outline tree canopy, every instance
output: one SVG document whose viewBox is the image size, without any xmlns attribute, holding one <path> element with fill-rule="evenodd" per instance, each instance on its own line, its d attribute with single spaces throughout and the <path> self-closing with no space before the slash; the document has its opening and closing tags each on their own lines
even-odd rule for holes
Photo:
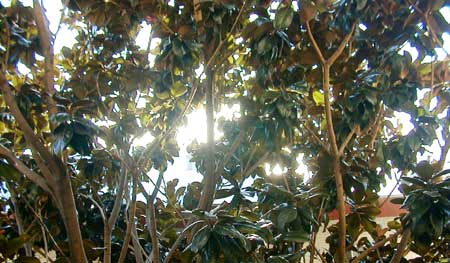
<svg viewBox="0 0 450 263">
<path fill-rule="evenodd" d="M 450 120 L 449 57 L 443 43 L 450 32 L 449 23 L 442 10 L 449 8 L 450 1 L 404 0 L 272 0 L 66 0 L 57 32 L 50 31 L 44 6 L 37 0 L 30 6 L 14 0 L 8 5 L 0 3 L 0 185 L 0 260 L 19 262 L 38 262 L 37 253 L 48 258 L 50 251 L 56 254 L 56 262 L 249 262 L 306 262 L 306 257 L 323 262 L 443 262 L 450 254 L 450 181 L 445 163 L 450 144 Z M 187 148 L 203 181 L 179 186 L 179 179 L 167 180 L 164 173 L 180 151 L 175 135 L 187 120 L 186 114 L 204 109 L 206 117 L 206 143 L 192 142 Z M 407 211 L 384 227 L 375 221 L 381 206 L 379 191 L 393 177 L 403 197 L 395 199 Z M 77 32 L 73 47 L 54 48 L 54 40 L 62 26 Z M 152 27 L 147 48 L 142 48 L 135 42 L 143 24 Z M 327 250 L 316 249 L 316 236 L 321 226 L 328 229 Z M 239 105 L 239 112 L 230 119 L 216 117 L 225 105 Z M 399 113 L 409 115 L 413 129 L 404 133 L 396 118 Z M 297 171 L 300 154 L 312 177 L 307 180 Z M 264 168 L 265 164 L 283 167 L 282 175 L 272 176 Z M 143 147 L 134 142 L 145 133 L 155 138 Z M 338 223 L 330 223 L 329 213 L 335 209 L 339 215 Z M 404 257 L 411 250 L 419 256 L 409 261 Z M 439 158 L 423 160 L 430 152 Z M 158 170 L 158 176 L 149 176 L 152 169 Z M 216 126 L 224 136 L 215 134 Z M 438 59 L 438 51 L 446 54 Z"/>
</svg>

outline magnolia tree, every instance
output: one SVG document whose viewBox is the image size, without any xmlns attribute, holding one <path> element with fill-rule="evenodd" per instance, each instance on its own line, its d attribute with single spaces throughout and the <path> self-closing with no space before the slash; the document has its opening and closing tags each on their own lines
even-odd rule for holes
<svg viewBox="0 0 450 263">
<path fill-rule="evenodd" d="M 38 257 L 57 262 L 268 262 L 408 262 L 442 262 L 450 255 L 450 180 L 444 167 L 450 144 L 450 126 L 449 55 L 437 58 L 437 51 L 443 52 L 443 36 L 449 33 L 449 25 L 442 12 L 448 1 L 406 0 L 367 1 L 363 0 L 282 0 L 196 0 L 192 1 L 124 0 L 66 0 L 57 32 L 51 32 L 44 7 L 52 2 L 34 0 L 30 7 L 18 1 L 0 4 L 0 179 L 1 199 L 0 260 L 19 262 L 39 262 Z M 186 123 L 186 114 L 198 110 L 206 111 L 206 122 L 199 129 L 206 129 L 207 143 L 192 142 L 188 149 L 203 180 L 179 187 L 177 179 L 169 181 L 164 173 L 180 152 L 176 137 L 179 127 Z M 388 178 L 396 180 L 403 198 L 394 200 L 407 211 L 384 227 L 375 222 L 383 203 L 378 194 Z M 62 27 L 77 33 L 74 46 L 55 50 L 54 40 Z M 152 27 L 146 50 L 136 44 L 136 38 L 143 24 Z M 227 105 L 239 105 L 239 112 L 231 119 L 217 118 L 217 113 Z M 318 248 L 316 241 L 319 228 L 328 228 L 327 249 Z M 413 128 L 407 133 L 397 123 L 400 112 L 409 117 Z M 307 181 L 297 170 L 300 154 L 311 176 Z M 278 176 L 271 176 L 263 167 L 268 164 L 281 166 L 283 173 Z M 144 147 L 134 142 L 145 133 L 155 138 Z M 329 223 L 329 213 L 337 209 L 339 218 L 336 224 Z M 404 256 L 411 251 L 419 256 L 409 261 Z M 214 135 L 216 126 L 224 136 Z M 149 174 L 152 169 L 159 171 L 156 177 Z"/>
</svg>

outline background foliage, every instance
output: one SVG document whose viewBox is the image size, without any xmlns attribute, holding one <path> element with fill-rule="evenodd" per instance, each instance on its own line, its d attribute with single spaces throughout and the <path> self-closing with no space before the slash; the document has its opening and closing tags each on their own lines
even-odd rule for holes
<svg viewBox="0 0 450 263">
<path fill-rule="evenodd" d="M 378 1 L 350 0 L 236 1 L 232 0 L 202 1 L 118 0 L 112 1 L 66 0 L 60 24 L 77 31 L 76 45 L 53 51 L 53 38 L 38 0 L 30 8 L 15 0 L 8 6 L 0 6 L 0 85 L 0 186 L 1 196 L 0 260 L 13 259 L 17 262 L 36 262 L 35 253 L 56 252 L 56 262 L 90 262 L 97 259 L 108 262 L 305 262 L 307 256 L 326 262 L 408 262 L 403 257 L 407 250 L 420 255 L 410 262 L 441 262 L 450 255 L 450 180 L 444 166 L 450 144 L 449 115 L 449 55 L 437 61 L 437 53 L 443 46 L 443 34 L 449 34 L 449 24 L 440 10 L 449 5 L 449 1 L 401 0 Z M 194 142 L 187 148 L 204 180 L 180 187 L 177 180 L 165 181 L 165 172 L 180 152 L 175 136 L 178 128 L 186 122 L 186 114 L 199 109 L 207 111 L 208 143 Z M 374 222 L 382 205 L 378 193 L 388 178 L 396 177 L 403 197 L 394 201 L 403 205 L 407 212 L 384 227 Z M 152 26 L 147 50 L 136 45 L 136 37 L 143 23 Z M 320 227 L 328 228 L 328 250 L 316 251 L 315 241 Z M 213 117 L 224 105 L 237 105 L 240 111 L 230 119 Z M 408 114 L 414 127 L 406 133 L 394 122 L 399 112 Z M 296 172 L 300 153 L 312 177 L 308 179 Z M 283 174 L 275 177 L 263 168 L 266 163 L 283 167 Z M 135 139 L 150 133 L 155 139 L 146 146 L 136 146 Z M 338 223 L 330 225 L 328 213 L 336 208 L 342 213 Z M 433 150 L 439 158 L 419 162 L 421 156 Z M 417 58 L 403 48 L 408 44 L 418 52 Z M 224 135 L 214 140 L 214 123 Z M 156 179 L 148 175 L 152 168 L 160 172 Z M 156 49 L 150 49 L 151 41 L 159 41 Z M 344 201 L 351 211 L 344 214 Z M 150 192 L 145 184 L 153 184 Z"/>
</svg>

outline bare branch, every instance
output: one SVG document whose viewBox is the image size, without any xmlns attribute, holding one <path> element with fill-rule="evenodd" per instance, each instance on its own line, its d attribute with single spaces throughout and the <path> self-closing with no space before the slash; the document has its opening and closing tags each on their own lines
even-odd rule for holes
<svg viewBox="0 0 450 263">
<path fill-rule="evenodd" d="M 124 191 L 124 189 L 128 181 L 127 178 L 127 173 L 124 173 L 121 177 L 119 184 L 119 188 L 115 198 L 114 205 L 108 220 L 107 224 L 108 224 L 110 229 L 113 230 L 118 216 L 119 214 L 122 203 Z"/>
<path fill-rule="evenodd" d="M 30 180 L 34 183 L 41 187 L 43 190 L 50 194 L 52 194 L 44 178 L 32 170 L 27 166 L 8 149 L 2 145 L 0 143 L 0 156 L 2 156 L 6 158 L 12 166 L 14 166 L 19 172 L 23 174 Z"/>
<path fill-rule="evenodd" d="M 373 251 L 376 250 L 384 245 L 384 244 L 397 237 L 401 232 L 397 232 L 382 240 L 377 242 L 370 247 L 364 251 L 354 259 L 350 262 L 352 263 L 356 263 L 361 262 L 362 258 L 363 259 L 369 254 Z"/>
<path fill-rule="evenodd" d="M 345 47 L 349 42 L 355 30 L 357 22 L 355 22 L 352 26 L 352 28 L 350 32 L 345 36 L 343 40 L 340 44 L 338 48 L 326 62 L 330 66 L 334 64 L 334 63 L 337 59 L 342 53 Z"/>
<path fill-rule="evenodd" d="M 327 63 L 322 66 L 323 68 L 323 87 L 325 103 L 325 110 L 326 124 L 328 136 L 331 146 L 331 151 L 335 156 L 337 159 L 339 156 L 339 148 L 338 150 L 336 135 L 334 130 L 332 112 L 331 108 L 330 91 L 330 65 Z"/>
<path fill-rule="evenodd" d="M 248 168 L 247 166 L 242 175 L 242 178 L 244 178 L 258 168 L 259 164 L 260 166 L 262 162 L 264 162 L 269 155 L 269 152 L 265 152 L 258 161 L 250 167 Z"/>
<path fill-rule="evenodd" d="M 313 35 L 310 27 L 309 22 L 306 22 L 306 26 L 308 35 L 311 41 L 312 45 L 316 52 L 319 57 L 320 60 L 323 65 L 327 63 L 327 62 L 322 53 L 319 46 L 318 45 Z"/>
<path fill-rule="evenodd" d="M 40 42 L 43 51 L 45 67 L 45 86 L 47 93 L 46 99 L 48 106 L 50 116 L 57 113 L 57 107 L 56 103 L 53 98 L 56 91 L 54 87 L 54 59 L 53 40 L 52 35 L 49 29 L 48 22 L 43 9 L 38 0 L 33 0 L 34 6 L 33 11 L 38 30 Z"/>
<path fill-rule="evenodd" d="M 384 105 L 382 104 L 381 103 L 380 107 L 376 120 L 373 127 L 371 131 L 371 136 L 368 147 L 369 150 L 372 150 L 374 146 L 375 141 L 379 132 L 380 132 L 381 126 L 382 122 L 383 124 L 384 116 Z"/>
<path fill-rule="evenodd" d="M 33 130 L 21 112 L 11 91 L 4 74 L 0 71 L 0 90 L 2 91 L 4 100 L 10 111 L 14 117 L 17 124 L 22 131 L 24 136 L 32 151 L 36 161 L 38 165 L 45 177 L 49 179 L 53 178 L 53 174 L 45 164 L 43 160 L 47 160 L 48 164 L 54 167 L 58 167 L 55 161 L 54 163 L 53 157 L 44 146 L 39 137 L 35 134 Z"/>
<path fill-rule="evenodd" d="M 169 263 L 173 255 L 178 248 L 178 247 L 183 239 L 184 239 L 189 231 L 194 228 L 198 225 L 205 222 L 203 220 L 199 220 L 199 221 L 194 222 L 188 226 L 181 232 L 176 240 L 173 244 L 169 251 L 169 252 L 164 261 L 164 263 Z"/>
<path fill-rule="evenodd" d="M 308 124 L 304 123 L 304 126 L 308 132 L 309 132 L 313 139 L 317 144 L 321 145 L 324 150 L 329 153 L 329 148 L 327 146 L 309 126 Z"/>
<path fill-rule="evenodd" d="M 242 129 L 237 137 L 236 137 L 231 146 L 227 152 L 222 160 L 216 166 L 215 172 L 216 174 L 222 172 L 222 171 L 231 158 L 233 154 L 239 146 L 244 138 L 245 136 L 245 131 L 243 130 Z"/>
<path fill-rule="evenodd" d="M 391 263 L 396 263 L 400 262 L 406 249 L 408 245 L 411 234 L 411 230 L 409 229 L 405 229 L 402 234 L 402 237 L 397 247 L 397 249 L 390 262 Z"/>
<path fill-rule="evenodd" d="M 356 131 L 359 131 L 360 128 L 359 125 L 355 125 L 351 131 L 347 136 L 341 145 L 339 149 L 339 155 L 342 155 L 344 153 L 345 149 L 351 140 L 354 134 L 359 132 Z"/>
<path fill-rule="evenodd" d="M 104 209 L 103 208 L 92 196 L 90 196 L 80 193 L 80 197 L 81 196 L 91 201 L 94 205 L 100 212 L 102 219 L 103 223 L 106 224 L 107 224 L 107 220 Z"/>
</svg>

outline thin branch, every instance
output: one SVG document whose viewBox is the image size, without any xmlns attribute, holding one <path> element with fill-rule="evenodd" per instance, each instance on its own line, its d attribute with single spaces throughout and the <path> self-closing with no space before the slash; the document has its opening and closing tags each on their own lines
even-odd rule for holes
<svg viewBox="0 0 450 263">
<path fill-rule="evenodd" d="M 123 196 L 124 192 L 124 189 L 128 181 L 127 178 L 127 173 L 124 173 L 121 177 L 119 184 L 119 188 L 115 199 L 113 208 L 110 215 L 107 223 L 110 229 L 113 230 L 119 214 L 122 203 Z"/>
<path fill-rule="evenodd" d="M 321 145 L 323 149 L 329 153 L 329 150 L 327 146 L 309 126 L 308 124 L 304 123 L 304 126 L 308 132 L 309 132 L 313 139 L 317 144 Z"/>
<path fill-rule="evenodd" d="M 242 178 L 244 178 L 248 175 L 252 173 L 253 171 L 257 169 L 260 164 L 265 161 L 268 156 L 269 156 L 269 152 L 265 152 L 262 157 L 254 164 L 249 168 L 246 167 L 243 174 L 242 173 Z"/>
<path fill-rule="evenodd" d="M 46 17 L 43 9 L 41 5 L 38 0 L 33 0 L 34 6 L 33 11 L 38 30 L 40 42 L 43 51 L 45 67 L 45 87 L 48 94 L 47 95 L 46 99 L 48 106 L 50 116 L 57 113 L 57 105 L 53 98 L 56 91 L 54 87 L 54 60 L 53 39 L 52 35 L 49 29 L 48 21 Z"/>
<path fill-rule="evenodd" d="M 164 263 L 169 263 L 173 255 L 178 248 L 178 247 L 183 239 L 184 239 L 189 231 L 194 228 L 199 224 L 204 222 L 203 220 L 199 220 L 199 221 L 194 222 L 188 226 L 181 232 L 176 240 L 173 244 L 169 251 L 169 252 L 164 261 Z"/>
<path fill-rule="evenodd" d="M 406 252 L 409 241 L 411 234 L 411 230 L 409 229 L 405 229 L 402 234 L 402 237 L 392 258 L 391 259 L 390 263 L 399 263 L 403 257 L 403 254 Z"/>
<path fill-rule="evenodd" d="M 132 207 L 128 209 L 128 213 L 124 212 L 126 223 L 127 221 L 127 227 L 124 239 L 119 258 L 118 263 L 123 263 L 126 257 L 130 242 L 132 233 L 132 222 L 130 221 L 134 221 L 134 219 L 136 211 L 136 198 L 137 186 L 136 181 L 139 181 L 134 179 L 133 182 L 133 186 L 132 199 L 130 203 L 128 204 Z M 129 201 L 129 196 L 125 195 L 128 200 Z"/>
<path fill-rule="evenodd" d="M 347 136 L 341 145 L 339 149 L 339 155 L 343 155 L 344 152 L 347 146 L 351 140 L 354 134 L 358 132 L 360 128 L 359 125 L 355 125 L 352 129 L 351 131 Z"/>
<path fill-rule="evenodd" d="M 154 189 L 151 195 L 146 197 L 147 199 L 147 203 L 146 216 L 147 226 L 150 234 L 152 246 L 152 258 L 154 263 L 159 263 L 160 261 L 159 243 L 158 239 L 157 228 L 157 224 L 155 212 L 155 205 L 154 203 L 158 192 L 161 185 L 164 174 L 163 172 L 160 172 Z"/>
<path fill-rule="evenodd" d="M 53 243 L 56 248 L 61 255 L 67 260 L 69 259 L 65 254 L 56 241 L 51 233 L 47 227 L 44 223 L 42 217 L 39 215 L 38 214 L 28 202 L 29 201 L 25 201 L 28 207 L 32 212 L 37 220 L 39 225 L 45 229 Z"/>
<path fill-rule="evenodd" d="M 385 204 L 386 203 L 388 202 L 390 197 L 391 197 L 393 193 L 397 188 L 397 187 L 399 184 L 403 176 L 404 175 L 401 175 L 397 178 L 395 186 L 393 187 L 389 193 L 385 198 L 385 200 L 381 203 L 379 207 L 382 208 Z"/>
<path fill-rule="evenodd" d="M 128 222 L 132 224 L 132 230 L 131 234 L 133 247 L 134 248 L 134 252 L 136 263 L 144 263 L 143 257 L 143 253 L 145 253 L 144 248 L 143 250 L 137 238 L 137 234 L 136 223 L 133 217 L 132 219 Z"/>
<path fill-rule="evenodd" d="M 326 263 L 327 261 L 322 255 L 318 249 L 314 246 L 314 251 L 315 249 L 316 253 L 319 257 L 322 263 Z"/>
<path fill-rule="evenodd" d="M 32 170 L 27 166 L 8 149 L 1 144 L 0 145 L 0 156 L 1 156 L 5 157 L 12 166 L 22 174 L 24 174 L 27 178 L 40 187 L 45 191 L 50 194 L 52 194 L 52 193 L 47 184 L 44 178 Z"/>
<path fill-rule="evenodd" d="M 4 63 L 5 71 L 8 67 L 9 60 L 10 54 L 10 50 L 11 36 L 10 27 L 7 19 L 5 15 L 3 18 L 4 19 L 4 23 L 6 32 L 6 50 L 4 59 Z"/>
<path fill-rule="evenodd" d="M 345 36 L 343 40 L 340 44 L 338 48 L 326 62 L 326 64 L 330 65 L 330 66 L 334 64 L 334 63 L 337 59 L 342 53 L 346 45 L 348 44 L 352 37 L 356 27 L 357 22 L 354 22 L 352 26 L 352 28 L 350 32 Z"/>
<path fill-rule="evenodd" d="M 322 53 L 319 46 L 318 45 L 312 33 L 312 31 L 310 27 L 309 23 L 307 20 L 306 25 L 307 32 L 313 47 L 319 57 L 320 61 L 323 65 L 327 62 Z"/>
<path fill-rule="evenodd" d="M 334 129 L 332 111 L 331 107 L 330 92 L 330 67 L 327 63 L 322 66 L 323 68 L 323 87 L 325 103 L 325 110 L 326 124 L 329 141 L 331 145 L 331 152 L 336 156 L 334 157 L 339 158 L 339 148 L 338 150 L 336 135 Z"/>
<path fill-rule="evenodd" d="M 39 138 L 34 132 L 21 112 L 13 95 L 3 72 L 0 72 L 0 89 L 2 92 L 4 101 L 9 108 L 11 113 L 14 117 L 17 124 L 22 131 L 24 136 L 32 151 L 37 164 L 44 175 L 48 180 L 54 180 L 54 173 L 50 172 L 49 168 L 43 160 L 46 160 L 51 167 L 58 169 L 58 165 L 53 158 Z"/>
<path fill-rule="evenodd" d="M 215 172 L 216 174 L 222 172 L 222 171 L 227 164 L 231 158 L 233 154 L 237 149 L 240 145 L 245 136 L 245 130 L 241 130 L 238 136 L 236 137 L 231 146 L 227 152 L 222 160 L 216 166 Z"/>
<path fill-rule="evenodd" d="M 318 231 L 313 231 L 310 243 L 311 248 L 310 255 L 310 263 L 314 263 L 314 255 L 317 250 L 316 246 L 315 245 L 316 241 L 317 233 L 320 229 L 321 221 L 322 216 L 323 216 L 325 201 L 327 199 L 323 198 L 322 198 L 320 207 L 319 212 L 317 218 L 317 220 L 319 224 L 317 230 Z M 319 254 L 321 253 L 317 252 L 318 255 L 321 255 Z"/>
<path fill-rule="evenodd" d="M 373 149 L 375 141 L 379 132 L 380 132 L 381 126 L 382 122 L 383 124 L 384 116 L 384 105 L 382 104 L 381 103 L 380 107 L 376 120 L 373 127 L 371 131 L 369 144 L 368 145 L 368 149 L 371 150 Z"/>
<path fill-rule="evenodd" d="M 244 0 L 237 16 L 230 30 L 225 38 L 225 39 L 222 40 L 214 51 L 214 52 L 207 62 L 205 68 L 210 68 L 218 55 L 223 46 L 234 32 L 242 15 L 247 2 L 248 1 Z"/>
<path fill-rule="evenodd" d="M 100 212 L 102 219 L 103 223 L 106 224 L 107 224 L 107 220 L 104 209 L 102 207 L 92 196 L 84 195 L 86 194 L 79 193 L 79 195 L 91 201 L 94 205 Z"/>
<path fill-rule="evenodd" d="M 369 254 L 373 251 L 376 250 L 384 245 L 384 244 L 397 237 L 401 232 L 397 232 L 382 240 L 377 242 L 364 251 L 354 259 L 350 262 L 352 263 L 356 263 L 361 262 L 362 258 L 363 259 Z"/>
</svg>

